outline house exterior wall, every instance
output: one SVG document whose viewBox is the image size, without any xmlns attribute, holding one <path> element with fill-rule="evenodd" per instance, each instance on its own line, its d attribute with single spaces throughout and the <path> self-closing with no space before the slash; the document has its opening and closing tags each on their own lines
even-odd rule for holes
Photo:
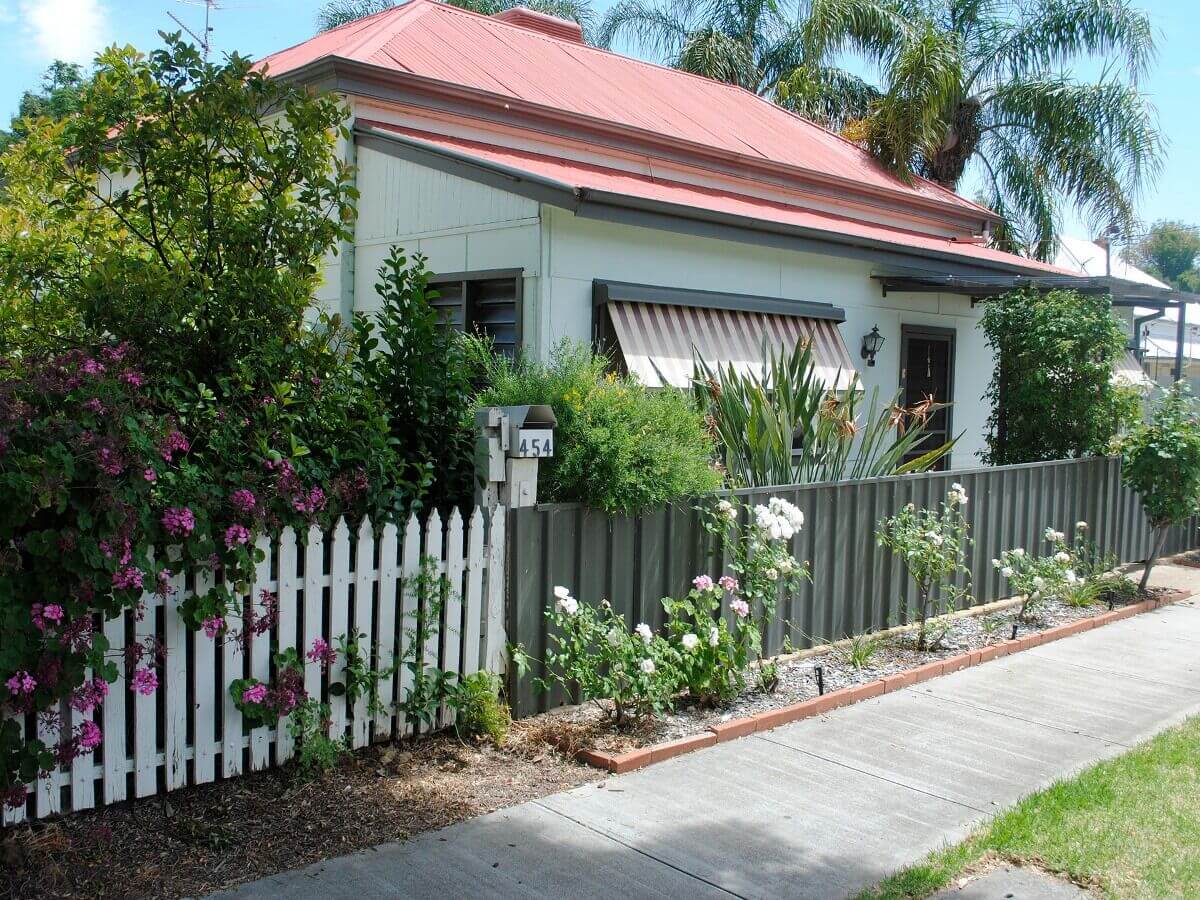
<svg viewBox="0 0 1200 900">
<path fill-rule="evenodd" d="M 964 433 L 951 458 L 954 469 L 980 464 L 990 406 L 982 398 L 991 376 L 993 356 L 978 325 L 983 309 L 972 308 L 968 298 L 951 294 L 919 294 L 891 292 L 884 298 L 869 262 L 758 246 L 578 218 L 565 210 L 543 207 L 543 280 L 535 329 L 527 311 L 525 338 L 528 347 L 543 356 L 561 339 L 590 340 L 592 325 L 592 280 L 598 278 L 694 289 L 754 294 L 838 305 L 847 312 L 840 331 L 868 390 L 879 387 L 881 398 L 888 399 L 898 390 L 902 325 L 920 325 L 954 329 L 956 336 L 952 421 L 954 433 Z M 886 341 L 872 368 L 860 359 L 861 337 L 877 324 Z"/>
<path fill-rule="evenodd" d="M 378 267 L 394 244 L 425 255 L 434 274 L 508 268 L 523 269 L 522 343 L 527 351 L 544 358 L 561 339 L 589 341 L 592 337 L 592 281 L 599 278 L 683 288 L 745 293 L 832 304 L 846 308 L 847 319 L 840 331 L 857 365 L 862 336 L 877 324 L 886 341 L 874 367 L 859 368 L 868 390 L 877 386 L 885 400 L 898 390 L 901 325 L 931 325 L 956 330 L 953 430 L 964 434 L 951 459 L 955 469 L 979 464 L 989 406 L 980 400 L 990 377 L 993 360 L 977 325 L 981 312 L 959 295 L 882 293 L 868 262 L 673 233 L 576 217 L 572 213 L 362 147 L 357 150 L 357 185 L 361 196 L 353 250 L 353 272 L 339 301 L 343 311 L 368 312 L 378 307 L 374 286 Z"/>
<path fill-rule="evenodd" d="M 535 295 L 540 267 L 540 212 L 536 202 L 359 146 L 357 153 L 358 218 L 355 228 L 353 275 L 341 303 L 344 311 L 369 312 L 379 307 L 375 287 L 378 269 L 392 246 L 400 246 L 410 255 L 423 254 L 432 273 L 455 273 L 519 267 L 525 271 L 524 296 Z"/>
</svg>

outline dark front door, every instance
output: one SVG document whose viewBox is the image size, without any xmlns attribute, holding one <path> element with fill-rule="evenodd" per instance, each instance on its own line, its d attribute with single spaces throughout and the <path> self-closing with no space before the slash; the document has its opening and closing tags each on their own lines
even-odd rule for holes
<svg viewBox="0 0 1200 900">
<path fill-rule="evenodd" d="M 905 407 L 911 408 L 925 402 L 948 403 L 953 402 L 953 383 L 955 332 L 950 329 L 915 326 L 902 326 L 900 383 Z M 951 436 L 951 407 L 944 407 L 931 413 L 926 424 L 927 438 L 912 448 L 905 461 L 911 460 L 948 441 Z M 950 458 L 948 453 L 933 468 L 943 470 L 949 467 Z"/>
</svg>

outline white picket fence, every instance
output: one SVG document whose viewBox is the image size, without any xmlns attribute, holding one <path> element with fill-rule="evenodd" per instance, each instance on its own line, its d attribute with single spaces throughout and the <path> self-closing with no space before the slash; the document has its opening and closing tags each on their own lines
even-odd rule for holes
<svg viewBox="0 0 1200 900">
<path fill-rule="evenodd" d="M 122 801 L 280 765 L 292 757 L 294 748 L 286 726 L 246 728 L 228 690 L 233 681 L 246 676 L 269 681 L 273 637 L 276 651 L 295 647 L 302 658 L 318 636 L 334 647 L 339 636 L 361 631 L 360 651 L 378 671 L 386 671 L 401 654 L 419 609 L 413 580 L 428 557 L 451 584 L 442 617 L 423 650 L 424 663 L 466 675 L 481 669 L 500 672 L 504 658 L 504 507 L 497 507 L 487 516 L 477 507 L 467 523 L 456 510 L 445 525 L 436 511 L 422 525 L 414 515 L 402 532 L 390 522 L 376 535 L 369 521 L 363 521 L 354 539 L 344 521 L 338 521 L 330 539 L 314 526 L 302 544 L 288 527 L 274 543 L 262 536 L 257 544 L 266 554 L 249 595 L 241 601 L 259 606 L 263 589 L 278 597 L 278 619 L 270 633 L 252 636 L 246 649 L 241 641 L 214 639 L 185 627 L 177 605 L 212 575 L 176 576 L 170 599 L 147 593 L 141 619 L 132 610 L 103 624 L 113 651 L 156 636 L 165 649 L 156 693 L 146 696 L 130 692 L 123 673 L 96 714 L 104 737 L 100 749 L 36 781 L 26 808 L 5 810 L 4 824 Z M 353 748 L 411 733 L 411 727 L 392 707 L 411 687 L 411 674 L 404 668 L 379 682 L 379 696 L 386 710 L 369 716 L 365 696 L 348 706 L 346 696 L 329 696 L 328 684 L 342 681 L 344 660 L 341 654 L 327 674 L 316 663 L 305 664 L 305 686 L 310 696 L 328 698 L 334 734 L 348 735 Z M 23 729 L 36 728 L 47 747 L 59 744 L 59 728 L 27 717 L 20 722 Z M 61 731 L 77 728 L 87 717 L 63 704 Z M 450 724 L 449 713 L 443 709 L 439 724 Z"/>
</svg>

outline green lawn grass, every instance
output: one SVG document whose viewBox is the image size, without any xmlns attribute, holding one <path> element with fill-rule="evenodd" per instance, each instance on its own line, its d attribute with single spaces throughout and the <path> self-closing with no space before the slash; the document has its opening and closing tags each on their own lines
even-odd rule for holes
<svg viewBox="0 0 1200 900">
<path fill-rule="evenodd" d="M 1200 716 L 1163 733 L 1136 748 L 1033 795 L 985 825 L 963 843 L 932 853 L 924 862 L 900 871 L 860 898 L 922 898 L 946 885 L 966 868 L 990 853 L 1009 859 L 1035 861 L 1041 867 L 1099 887 L 1106 895 L 1118 898 L 1200 897 Z"/>
</svg>

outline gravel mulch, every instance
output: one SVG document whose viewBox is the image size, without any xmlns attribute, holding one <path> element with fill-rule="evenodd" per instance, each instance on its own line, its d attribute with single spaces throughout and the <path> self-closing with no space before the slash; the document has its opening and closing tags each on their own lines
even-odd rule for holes
<svg viewBox="0 0 1200 900">
<path fill-rule="evenodd" d="M 601 773 L 571 761 L 545 744 L 536 727 L 517 723 L 506 749 L 469 745 L 443 734 L 416 743 L 380 745 L 350 754 L 333 770 L 312 780 L 299 778 L 287 767 L 68 816 L 59 820 L 16 827 L 0 837 L 0 898 L 168 898 L 203 895 L 229 886 L 437 828 L 602 778 Z"/>
<path fill-rule="evenodd" d="M 954 656 L 1011 638 L 1018 606 L 992 613 L 954 618 L 940 648 L 934 651 L 916 651 L 914 634 L 906 633 L 879 637 L 877 647 L 867 663 L 857 668 L 847 659 L 845 647 L 799 658 L 785 659 L 778 664 L 779 684 L 770 693 L 752 684 L 739 697 L 721 709 L 680 706 L 672 715 L 639 723 L 624 732 L 615 730 L 602 709 L 594 704 L 566 707 L 548 712 L 530 721 L 545 720 L 548 733 L 558 728 L 570 745 L 610 752 L 620 752 L 698 734 L 711 726 L 798 703 L 819 695 L 817 669 L 821 667 L 825 693 L 877 680 L 936 660 Z M 1019 624 L 1019 634 L 1024 635 L 1098 615 L 1107 610 L 1106 606 L 1073 607 L 1053 600 L 1042 604 L 1034 621 Z M 1156 588 L 1131 600 L 1137 603 L 1159 592 Z"/>
</svg>

